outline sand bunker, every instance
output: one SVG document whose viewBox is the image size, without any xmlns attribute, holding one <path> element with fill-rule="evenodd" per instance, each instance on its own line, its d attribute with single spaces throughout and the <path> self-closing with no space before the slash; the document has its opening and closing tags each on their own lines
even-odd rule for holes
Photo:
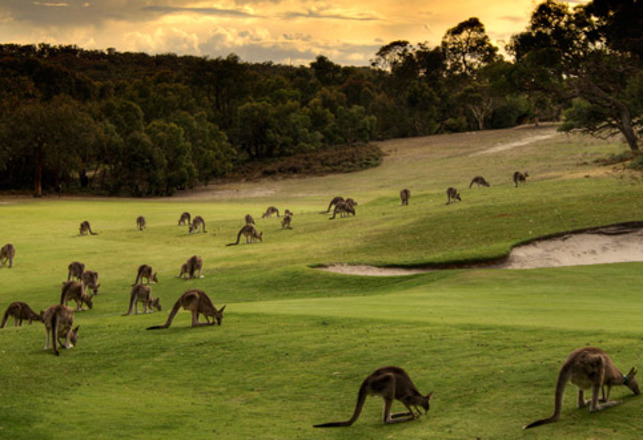
<svg viewBox="0 0 643 440">
<path fill-rule="evenodd" d="M 643 228 L 640 224 L 635 226 L 622 225 L 600 228 L 578 233 L 571 233 L 551 238 L 534 241 L 528 244 L 513 248 L 507 260 L 487 264 L 467 265 L 462 267 L 478 267 L 508 269 L 525 269 L 570 266 L 628 262 L 643 262 Z M 320 269 L 344 274 L 374 276 L 390 276 L 409 275 L 439 270 L 438 268 L 383 268 L 361 265 L 355 265 L 337 264 Z M 458 266 L 449 266 L 453 268 Z"/>
</svg>

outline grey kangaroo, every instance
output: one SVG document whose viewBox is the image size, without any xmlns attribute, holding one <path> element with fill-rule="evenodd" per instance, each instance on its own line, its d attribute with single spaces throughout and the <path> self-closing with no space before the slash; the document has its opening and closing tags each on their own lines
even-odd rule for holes
<svg viewBox="0 0 643 440">
<path fill-rule="evenodd" d="M 89 309 L 93 309 L 93 302 L 91 296 L 87 295 L 85 291 L 82 283 L 75 281 L 66 281 L 68 282 L 63 282 L 61 290 L 61 297 L 60 304 L 67 305 L 70 300 L 74 300 L 76 303 L 76 311 L 81 311 L 83 303 L 87 305 Z"/>
<path fill-rule="evenodd" d="M 147 330 L 151 330 L 169 328 L 175 316 L 181 307 L 191 312 L 191 323 L 192 327 L 215 325 L 215 323 L 220 326 L 222 322 L 225 305 L 219 310 L 216 309 L 208 295 L 203 291 L 196 289 L 192 289 L 183 293 L 176 302 L 171 310 L 167 320 L 164 325 L 148 327 Z M 199 322 L 199 314 L 202 314 L 207 322 Z M 212 323 L 208 320 L 212 317 Z"/>
<path fill-rule="evenodd" d="M 128 312 L 124 316 L 131 315 L 133 308 L 136 316 L 138 313 L 138 303 L 142 301 L 144 309 L 143 314 L 151 313 L 155 310 L 161 311 L 162 309 L 159 298 L 155 298 L 151 297 L 151 287 L 141 284 L 137 284 L 130 290 L 130 300 Z"/>
<path fill-rule="evenodd" d="M 38 314 L 31 309 L 26 303 L 19 301 L 10 304 L 6 310 L 4 314 L 0 328 L 4 328 L 7 321 L 10 317 L 14 317 L 14 326 L 22 326 L 23 320 L 28 320 L 29 325 L 34 321 L 42 321 L 42 313 Z"/>
<path fill-rule="evenodd" d="M 410 200 L 410 190 L 408 189 L 404 189 L 400 191 L 401 206 L 402 205 L 408 205 Z"/>
<path fill-rule="evenodd" d="M 526 183 L 526 178 L 530 175 L 526 172 L 523 173 L 519 171 L 515 171 L 513 175 L 513 181 L 515 185 L 515 187 L 518 187 L 522 182 L 522 184 Z"/>
<path fill-rule="evenodd" d="M 200 216 L 195 216 L 192 221 L 192 223 L 189 228 L 189 233 L 192 233 L 196 231 L 197 231 L 197 233 L 200 226 L 202 233 L 206 233 L 205 227 L 205 223 L 204 219 Z"/>
<path fill-rule="evenodd" d="M 15 248 L 13 244 L 7 242 L 0 250 L 0 259 L 3 266 L 9 261 L 9 268 L 13 268 L 13 260 L 15 256 Z"/>
<path fill-rule="evenodd" d="M 328 206 L 327 211 L 321 213 L 330 213 L 331 209 L 339 203 L 345 201 L 343 197 L 341 196 L 335 196 L 330 202 Z"/>
<path fill-rule="evenodd" d="M 333 216 L 328 219 L 330 220 L 335 219 L 338 212 L 341 218 L 348 217 L 350 213 L 354 216 L 356 215 L 355 210 L 352 204 L 347 201 L 340 202 L 336 205 L 334 209 Z"/>
<path fill-rule="evenodd" d="M 92 231 L 89 221 L 82 221 L 80 225 L 79 232 L 80 230 L 80 235 L 85 235 L 88 233 L 92 235 L 98 235 L 98 234 Z"/>
<path fill-rule="evenodd" d="M 50 334 L 53 341 L 53 350 L 56 356 L 60 355 L 57 345 L 59 338 L 66 338 L 63 346 L 67 349 L 71 348 L 77 343 L 79 326 L 73 328 L 74 312 L 71 308 L 61 304 L 49 306 L 42 314 L 42 317 L 47 336 L 45 350 L 49 350 L 50 340 Z"/>
<path fill-rule="evenodd" d="M 97 272 L 89 270 L 85 270 L 87 271 L 82 272 L 81 277 L 80 277 L 84 287 L 87 291 L 92 291 L 93 295 L 98 295 L 99 293 L 98 288 L 100 287 L 100 283 L 98 281 L 99 276 Z"/>
<path fill-rule="evenodd" d="M 447 205 L 451 203 L 452 199 L 454 203 L 456 201 L 461 201 L 461 198 L 456 188 L 450 187 L 449 187 L 446 192 L 448 198 Z"/>
<path fill-rule="evenodd" d="M 194 255 L 188 259 L 186 263 L 182 264 L 181 271 L 179 278 L 183 278 L 186 274 L 188 279 L 194 279 L 197 271 L 198 271 L 198 278 L 202 278 L 201 272 L 203 263 L 202 258 L 196 255 Z"/>
<path fill-rule="evenodd" d="M 66 281 L 69 281 L 73 278 L 78 280 L 80 281 L 83 273 L 85 269 L 85 265 L 84 264 L 80 262 L 74 261 L 68 265 L 68 280 Z"/>
<path fill-rule="evenodd" d="M 146 221 L 145 217 L 141 216 L 138 216 L 136 220 L 137 228 L 138 230 L 143 231 L 146 226 Z"/>
<path fill-rule="evenodd" d="M 262 232 L 257 232 L 257 230 L 254 226 L 250 224 L 245 224 L 240 230 L 237 237 L 237 241 L 234 243 L 229 243 L 225 246 L 231 246 L 239 244 L 240 238 L 243 235 L 246 239 L 246 244 L 253 243 L 258 241 L 262 241 Z"/>
<path fill-rule="evenodd" d="M 246 224 L 255 224 L 255 221 L 253 217 L 249 214 L 247 214 L 244 219 Z"/>
<path fill-rule="evenodd" d="M 490 185 L 484 178 L 483 176 L 475 176 L 471 181 L 470 186 L 469 184 L 469 188 L 470 190 L 475 183 L 479 189 L 480 185 L 481 186 L 489 187 Z"/>
<path fill-rule="evenodd" d="M 178 220 L 178 225 L 191 225 L 191 216 L 189 212 L 183 212 L 180 217 L 179 222 Z"/>
<path fill-rule="evenodd" d="M 262 215 L 262 218 L 267 218 L 271 217 L 275 213 L 278 218 L 280 217 L 278 209 L 274 206 L 269 206 L 266 210 Z"/>
<path fill-rule="evenodd" d="M 143 264 L 138 267 L 137 274 L 135 281 L 132 285 L 133 286 L 137 284 L 142 283 L 144 278 L 148 280 L 146 284 L 154 283 L 158 283 L 157 272 L 154 272 L 152 266 L 145 264 Z"/>
</svg>

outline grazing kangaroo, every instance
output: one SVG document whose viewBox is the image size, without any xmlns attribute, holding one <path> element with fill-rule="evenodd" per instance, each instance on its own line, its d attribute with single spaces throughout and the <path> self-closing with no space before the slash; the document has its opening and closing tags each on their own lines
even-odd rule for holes
<svg viewBox="0 0 643 440">
<path fill-rule="evenodd" d="M 147 280 L 147 284 L 158 283 L 157 272 L 154 272 L 152 266 L 145 264 L 139 266 L 136 279 L 132 286 L 137 285 L 135 284 L 143 283 L 143 279 L 146 278 Z"/>
<path fill-rule="evenodd" d="M 13 268 L 13 260 L 15 256 L 15 248 L 13 244 L 7 242 L 0 250 L 0 259 L 3 266 L 9 261 L 9 268 Z"/>
<path fill-rule="evenodd" d="M 274 213 L 278 218 L 280 217 L 278 209 L 274 206 L 269 206 L 266 210 L 262 215 L 262 218 L 271 217 Z"/>
<path fill-rule="evenodd" d="M 475 183 L 479 189 L 480 185 L 481 186 L 489 187 L 490 185 L 484 178 L 483 176 L 475 176 L 472 180 L 469 186 L 470 190 Z"/>
<path fill-rule="evenodd" d="M 99 276 L 97 272 L 88 270 L 89 271 L 84 271 L 81 275 L 81 281 L 83 285 L 86 290 L 91 290 L 94 296 L 99 294 L 98 289 L 100 287 L 100 283 L 98 283 L 98 278 Z"/>
<path fill-rule="evenodd" d="M 85 265 L 84 264 L 80 262 L 74 261 L 68 265 L 68 280 L 66 281 L 70 281 L 73 277 L 74 278 L 80 281 L 83 273 L 85 269 Z"/>
<path fill-rule="evenodd" d="M 400 191 L 401 206 L 402 205 L 407 205 L 409 204 L 410 196 L 410 190 L 408 189 L 404 189 Z"/>
<path fill-rule="evenodd" d="M 91 297 L 87 295 L 85 291 L 82 283 L 75 281 L 66 281 L 68 282 L 63 282 L 61 290 L 61 297 L 60 304 L 67 305 L 70 300 L 74 300 L 76 303 L 76 311 L 82 311 L 82 304 L 85 303 L 89 309 L 93 309 L 93 302 Z"/>
<path fill-rule="evenodd" d="M 343 218 L 349 216 L 349 214 L 353 214 L 355 217 L 355 210 L 352 204 L 347 201 L 343 201 L 336 204 L 334 209 L 333 216 L 328 219 L 330 220 L 335 219 L 337 213 L 340 213 L 340 218 Z"/>
<path fill-rule="evenodd" d="M 80 235 L 85 235 L 88 233 L 92 235 L 97 235 L 99 234 L 95 233 L 92 231 L 90 223 L 88 221 L 85 221 L 81 222 L 79 230 L 80 230 Z"/>
<path fill-rule="evenodd" d="M 4 328 L 7 321 L 9 317 L 13 317 L 15 322 L 14 321 L 14 326 L 22 326 L 23 320 L 28 320 L 29 325 L 34 321 L 42 321 L 42 316 L 33 311 L 27 304 L 23 302 L 18 301 L 10 304 L 6 310 L 4 314 L 0 328 Z"/>
<path fill-rule="evenodd" d="M 195 216 L 192 221 L 192 223 L 189 228 L 189 233 L 192 233 L 198 230 L 200 226 L 203 233 L 204 233 L 208 232 L 205 230 L 205 223 L 204 219 L 200 216 Z"/>
<path fill-rule="evenodd" d="M 139 216 L 136 220 L 137 228 L 138 230 L 143 231 L 146 226 L 146 221 L 144 217 L 143 216 Z"/>
<path fill-rule="evenodd" d="M 461 201 L 461 198 L 456 188 L 450 187 L 449 187 L 446 192 L 448 198 L 447 205 L 451 203 L 452 199 L 454 203 L 456 201 Z"/>
<path fill-rule="evenodd" d="M 425 396 L 419 392 L 406 372 L 401 368 L 393 366 L 379 368 L 368 376 L 362 383 L 359 390 L 357 402 L 352 416 L 349 420 L 341 422 L 333 422 L 315 425 L 313 427 L 336 427 L 351 426 L 358 418 L 368 395 L 380 395 L 384 400 L 382 423 L 387 424 L 404 422 L 416 419 L 421 415 L 420 407 L 424 409 L 426 415 L 430 408 L 430 401 L 433 391 Z M 407 412 L 391 414 L 391 407 L 395 399 L 400 401 L 406 408 Z"/>
<path fill-rule="evenodd" d="M 345 201 L 343 197 L 339 196 L 335 196 L 329 203 L 327 211 L 321 213 L 328 213 L 330 212 L 332 207 L 336 206 L 338 203 L 343 202 Z"/>
<path fill-rule="evenodd" d="M 533 422 L 523 427 L 526 429 L 557 421 L 561 413 L 564 393 L 567 383 L 570 382 L 579 388 L 578 401 L 578 409 L 590 405 L 590 412 L 594 412 L 623 403 L 619 401 L 609 401 L 611 387 L 617 385 L 625 385 L 636 395 L 640 394 L 639 386 L 635 377 L 637 372 L 636 368 L 632 368 L 626 376 L 621 373 L 610 358 L 603 350 L 593 347 L 585 347 L 573 351 L 564 362 L 559 372 L 555 394 L 555 405 L 554 412 L 551 417 Z M 592 399 L 585 401 L 584 396 L 584 390 L 592 388 Z M 603 391 L 603 403 L 599 405 L 599 390 Z M 605 385 L 608 393 L 605 393 Z"/>
<path fill-rule="evenodd" d="M 73 328 L 74 312 L 71 308 L 61 304 L 49 306 L 42 314 L 42 319 L 45 326 L 47 336 L 45 350 L 49 350 L 50 340 L 50 333 L 53 340 L 53 349 L 56 356 L 60 354 L 58 350 L 57 343 L 59 343 L 59 338 L 65 337 L 65 343 L 61 345 L 68 349 L 72 348 L 77 343 L 79 326 Z"/>
<path fill-rule="evenodd" d="M 292 216 L 288 215 L 287 215 L 283 217 L 282 222 L 282 229 L 292 229 L 291 224 Z"/>
<path fill-rule="evenodd" d="M 223 318 L 223 313 L 226 306 L 225 305 L 219 310 L 216 309 L 208 295 L 202 291 L 197 289 L 193 289 L 185 292 L 181 295 L 174 305 L 165 324 L 158 326 L 147 327 L 148 330 L 169 328 L 176 314 L 181 307 L 191 312 L 191 326 L 196 327 L 216 324 L 220 326 Z M 207 321 L 203 323 L 199 322 L 199 314 L 202 314 Z M 211 324 L 208 318 L 212 318 Z"/>
<path fill-rule="evenodd" d="M 244 219 L 246 224 L 255 224 L 255 221 L 253 217 L 249 214 L 247 214 Z"/>
<path fill-rule="evenodd" d="M 141 284 L 137 284 L 132 287 L 130 294 L 129 311 L 124 316 L 130 316 L 134 308 L 136 316 L 138 313 L 138 302 L 143 302 L 144 314 L 151 313 L 156 309 L 158 311 L 162 310 L 159 298 L 155 298 L 151 297 L 151 287 Z"/>
<path fill-rule="evenodd" d="M 180 217 L 179 222 L 178 220 L 178 225 L 191 225 L 191 216 L 189 212 L 183 212 Z"/>
<path fill-rule="evenodd" d="M 262 241 L 262 232 L 257 232 L 257 230 L 252 224 L 247 224 L 241 228 L 238 234 L 236 243 L 228 243 L 226 246 L 238 245 L 240 240 L 241 235 L 245 236 L 247 244 L 251 243 L 255 243 L 258 241 Z"/>
<path fill-rule="evenodd" d="M 194 255 L 188 259 L 186 263 L 182 264 L 181 271 L 179 278 L 183 278 L 187 274 L 187 279 L 191 279 L 195 278 L 196 271 L 198 271 L 198 278 L 202 278 L 201 273 L 203 263 L 202 258 L 197 256 L 198 255 Z"/>
<path fill-rule="evenodd" d="M 529 177 L 528 171 L 523 173 L 519 171 L 515 171 L 513 175 L 513 181 L 515 185 L 515 187 L 518 187 L 519 183 L 523 183 L 522 184 L 526 183 L 526 178 Z"/>
</svg>

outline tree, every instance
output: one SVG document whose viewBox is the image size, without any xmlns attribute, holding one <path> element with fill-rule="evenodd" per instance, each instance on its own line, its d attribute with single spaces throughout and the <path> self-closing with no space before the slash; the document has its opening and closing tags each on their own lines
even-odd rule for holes
<svg viewBox="0 0 643 440">
<path fill-rule="evenodd" d="M 484 25 L 476 17 L 472 17 L 447 30 L 442 40 L 442 47 L 450 72 L 455 75 L 460 75 L 471 76 L 482 66 L 498 59 L 498 49 L 491 42 L 486 33 Z"/>
</svg>

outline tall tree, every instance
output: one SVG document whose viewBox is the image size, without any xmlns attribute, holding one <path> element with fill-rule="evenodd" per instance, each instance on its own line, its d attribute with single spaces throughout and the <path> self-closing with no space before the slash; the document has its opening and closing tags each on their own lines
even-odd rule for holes
<svg viewBox="0 0 643 440">
<path fill-rule="evenodd" d="M 498 49 L 492 44 L 490 39 L 486 33 L 485 28 L 478 18 L 472 17 L 447 30 L 442 41 L 442 46 L 449 69 L 452 74 L 459 75 L 471 76 L 482 66 L 498 59 Z"/>
</svg>

